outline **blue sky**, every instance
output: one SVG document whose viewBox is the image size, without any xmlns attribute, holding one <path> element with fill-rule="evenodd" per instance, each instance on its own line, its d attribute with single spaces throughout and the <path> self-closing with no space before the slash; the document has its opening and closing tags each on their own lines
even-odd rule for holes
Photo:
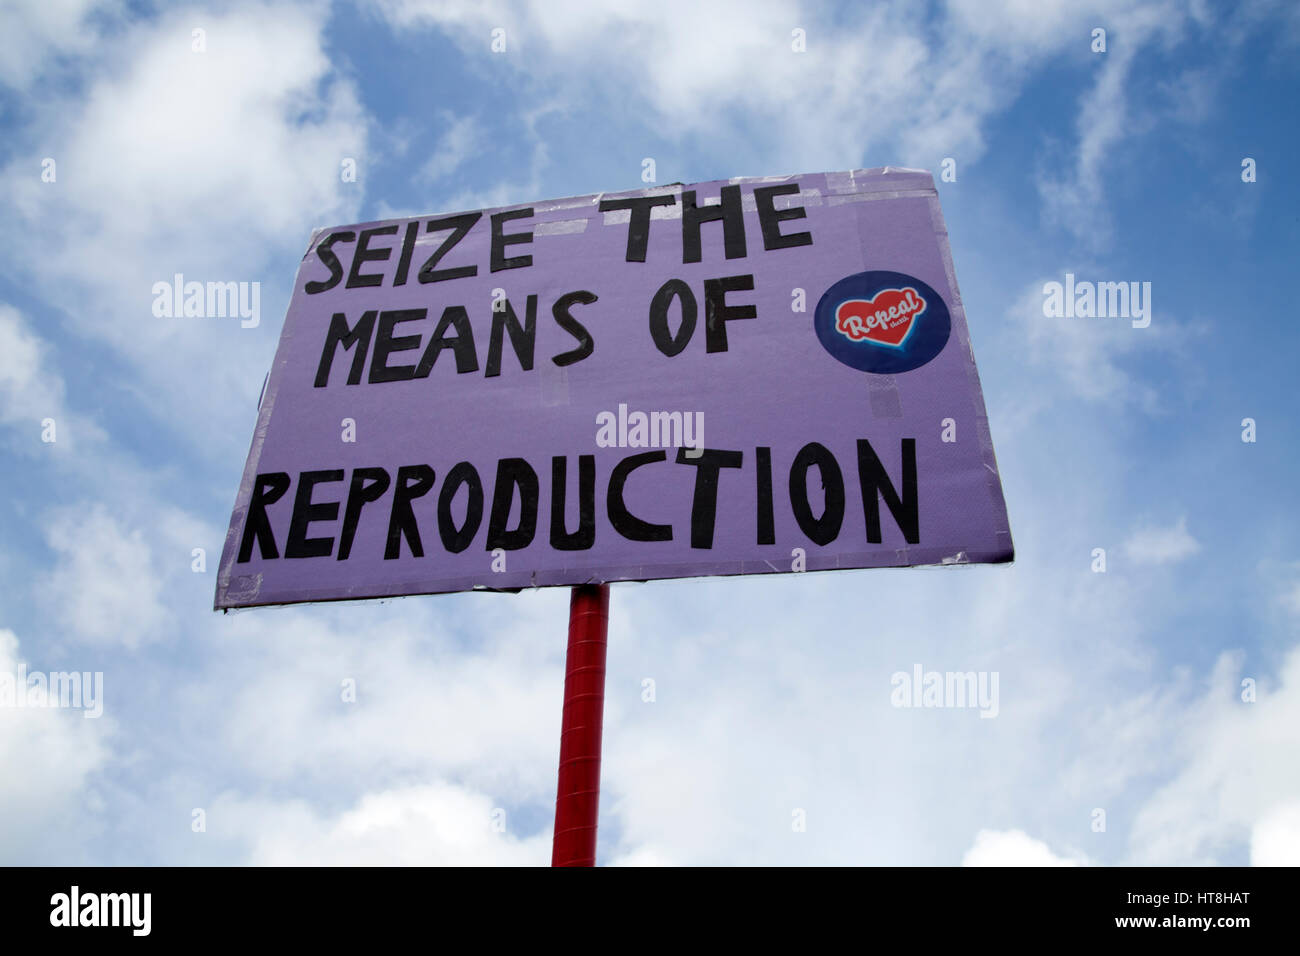
<svg viewBox="0 0 1300 956">
<path fill-rule="evenodd" d="M 659 183 L 895 165 L 957 172 L 939 185 L 1018 551 L 1013 567 L 876 571 L 615 586 L 612 603 L 600 860 L 630 864 L 1300 863 L 1300 548 L 1297 544 L 1295 359 L 1300 342 L 1289 308 L 1298 237 L 1295 109 L 1300 23 L 1292 4 L 954 2 L 946 4 L 627 3 L 593 13 L 578 3 L 147 4 L 21 3 L 0 13 L 0 482 L 0 671 L 103 671 L 104 713 L 0 707 L 0 861 L 18 863 L 548 863 L 568 595 L 562 590 L 212 613 L 215 567 L 298 260 L 313 227 L 637 187 L 650 157 Z M 261 283 L 261 323 L 153 317 L 151 286 L 174 275 Z M 1069 274 L 1085 280 L 1151 282 L 1153 322 L 1044 316 L 1043 285 Z M 925 670 L 997 672 L 999 715 L 892 707 L 891 674 Z M 190 568 L 195 547 L 207 549 L 207 571 Z"/>
</svg>

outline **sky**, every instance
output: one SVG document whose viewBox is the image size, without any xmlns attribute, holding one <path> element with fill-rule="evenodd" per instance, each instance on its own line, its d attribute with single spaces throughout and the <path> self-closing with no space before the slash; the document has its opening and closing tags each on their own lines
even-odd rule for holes
<svg viewBox="0 0 1300 956">
<path fill-rule="evenodd" d="M 658 184 L 892 166 L 931 170 L 940 193 L 1016 544 L 1015 564 L 614 584 L 611 602 L 599 862 L 612 865 L 1300 865 L 1300 423 L 1292 378 L 1300 337 L 1289 308 L 1300 232 L 1296 123 L 1300 10 L 1292 3 L 1097 3 L 953 0 L 947 3 L 503 3 L 487 0 L 197 4 L 19 0 L 0 9 L 0 674 L 102 673 L 99 708 L 0 706 L 0 862 L 16 864 L 545 864 L 550 861 L 568 596 L 563 588 L 212 612 L 216 567 L 299 259 L 315 227 L 643 187 L 649 158 Z M 261 283 L 260 320 L 156 317 L 152 287 L 174 275 Z M 1075 279 L 1149 283 L 1150 320 L 1047 315 L 1044 287 Z M 896 707 L 894 676 L 915 669 L 997 675 L 998 709 Z"/>
</svg>

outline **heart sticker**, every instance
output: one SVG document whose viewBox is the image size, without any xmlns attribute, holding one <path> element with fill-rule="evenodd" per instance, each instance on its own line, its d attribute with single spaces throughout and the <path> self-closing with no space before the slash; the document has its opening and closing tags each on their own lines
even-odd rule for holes
<svg viewBox="0 0 1300 956">
<path fill-rule="evenodd" d="M 813 327 L 818 340 L 827 353 L 837 361 L 854 369 L 878 375 L 893 375 L 919 368 L 931 362 L 943 352 L 949 340 L 952 326 L 948 305 L 940 291 L 920 277 L 891 270 L 871 270 L 850 275 L 832 283 L 821 296 L 815 311 Z"/>
<path fill-rule="evenodd" d="M 855 342 L 866 340 L 894 347 L 901 347 L 913 328 L 913 320 L 927 309 L 926 299 L 918 290 L 910 286 L 903 289 L 885 289 L 870 299 L 850 299 L 840 304 L 836 311 L 836 331 Z"/>
</svg>

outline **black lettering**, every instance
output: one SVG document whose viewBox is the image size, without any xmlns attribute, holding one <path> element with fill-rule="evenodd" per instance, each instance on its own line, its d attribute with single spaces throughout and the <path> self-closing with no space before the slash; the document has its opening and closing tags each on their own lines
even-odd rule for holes
<svg viewBox="0 0 1300 956">
<path fill-rule="evenodd" d="M 422 266 L 418 274 L 418 282 L 429 283 L 477 275 L 477 266 L 471 265 L 438 270 L 436 267 L 446 253 L 456 245 L 482 216 L 482 212 L 472 212 L 430 221 L 426 225 L 426 233 L 432 233 L 451 228 L 452 232 Z"/>
<path fill-rule="evenodd" d="M 416 367 L 412 365 L 391 367 L 387 365 L 387 358 L 393 352 L 413 350 L 419 347 L 420 339 L 418 335 L 393 338 L 394 327 L 399 323 L 427 318 L 427 309 L 420 309 L 387 310 L 380 313 L 377 333 L 375 339 L 369 377 L 370 384 L 409 380 L 415 376 Z"/>
<path fill-rule="evenodd" d="M 338 519 L 339 501 L 313 504 L 311 500 L 315 485 L 322 483 L 342 482 L 344 475 L 343 469 L 335 470 L 307 471 L 300 474 L 285 550 L 285 559 L 292 559 L 329 556 L 333 549 L 333 536 L 310 538 L 306 537 L 309 524 L 314 521 L 332 521 Z"/>
<path fill-rule="evenodd" d="M 532 266 L 532 255 L 524 255 L 507 259 L 504 254 L 505 247 L 509 245 L 532 242 L 534 233 L 530 232 L 507 235 L 503 234 L 504 223 L 513 220 L 533 217 L 534 211 L 532 207 L 497 213 L 491 216 L 490 272 L 495 273 L 504 270 Z"/>
<path fill-rule="evenodd" d="M 499 376 L 501 371 L 501 362 L 504 340 L 504 333 L 508 330 L 512 347 L 523 371 L 532 370 L 534 361 L 537 301 L 537 295 L 528 295 L 526 302 L 526 316 L 524 325 L 520 326 L 518 319 L 508 299 L 504 300 L 502 309 L 493 311 L 485 378 Z"/>
<path fill-rule="evenodd" d="M 355 469 L 352 475 L 344 515 L 344 519 L 339 539 L 338 560 L 347 560 L 350 554 L 363 505 L 377 501 L 387 490 L 391 482 L 390 476 L 385 469 L 377 467 Z"/>
<path fill-rule="evenodd" d="M 621 460 L 614 468 L 609 481 L 607 504 L 608 517 L 615 531 L 630 541 L 668 541 L 672 539 L 672 526 L 649 523 L 633 515 L 627 508 L 624 499 L 624 490 L 627 479 L 635 469 L 652 462 L 665 461 L 667 457 L 666 451 L 660 450 L 630 456 Z"/>
<path fill-rule="evenodd" d="M 710 353 L 727 351 L 727 335 L 725 322 L 733 320 L 753 319 L 757 317 L 756 305 L 751 304 L 732 306 L 726 305 L 726 294 L 730 291 L 751 291 L 755 288 L 753 274 L 705 280 L 706 344 L 706 351 Z"/>
<path fill-rule="evenodd" d="M 401 552 L 401 542 L 404 535 L 412 555 L 418 558 L 424 555 L 419 529 L 411 504 L 413 500 L 427 494 L 432 488 L 435 478 L 434 469 L 426 464 L 399 466 L 396 478 L 392 508 L 390 516 L 384 560 L 399 559 Z"/>
<path fill-rule="evenodd" d="M 334 288 L 343 277 L 344 273 L 341 264 L 331 248 L 336 241 L 349 242 L 355 241 L 357 235 L 351 231 L 341 231 L 333 233 L 316 246 L 317 257 L 330 269 L 330 279 L 322 281 L 310 281 L 305 284 L 304 288 L 307 294 L 316 294 Z"/>
<path fill-rule="evenodd" d="M 380 286 L 383 280 L 383 273 L 363 274 L 359 270 L 366 261 L 385 261 L 389 259 L 392 252 L 391 248 L 369 250 L 368 243 L 372 236 L 396 234 L 399 227 L 393 225 L 362 230 L 352 262 L 346 288 L 367 287 Z"/>
<path fill-rule="evenodd" d="M 812 235 L 808 232 L 794 233 L 788 236 L 783 236 L 780 231 L 779 223 L 783 221 L 806 218 L 806 209 L 801 206 L 792 206 L 780 211 L 776 210 L 774 204 L 774 196 L 795 194 L 799 194 L 799 186 L 796 182 L 779 185 L 755 188 L 754 194 L 765 250 L 770 251 L 776 249 L 813 245 Z"/>
<path fill-rule="evenodd" d="M 377 313 L 374 309 L 363 314 L 354 328 L 349 329 L 345 313 L 334 313 L 327 334 L 314 384 L 316 388 L 327 387 L 333 359 L 339 345 L 346 351 L 357 345 L 347 383 L 354 386 L 360 383 Z"/>
<path fill-rule="evenodd" d="M 650 332 L 655 345 L 665 355 L 671 357 L 680 353 L 690 341 L 697 321 L 698 307 L 696 300 L 688 284 L 681 279 L 669 279 L 659 288 L 651 302 L 649 316 Z M 680 298 L 682 318 L 676 337 L 671 334 L 668 325 L 668 308 L 674 298 Z"/>
<path fill-rule="evenodd" d="M 683 251 L 683 263 L 701 262 L 701 232 L 700 227 L 703 223 L 719 220 L 723 222 L 725 255 L 727 259 L 742 258 L 746 256 L 746 244 L 740 187 L 735 185 L 721 186 L 720 203 L 701 206 L 697 205 L 696 192 L 691 189 L 682 193 L 683 208 L 682 221 Z"/>
<path fill-rule="evenodd" d="M 517 550 L 527 547 L 535 536 L 539 505 L 539 481 L 535 471 L 523 458 L 509 458 L 499 460 L 487 533 L 486 550 L 491 551 L 496 549 Z M 518 489 L 520 501 L 519 525 L 511 531 L 506 528 L 513 504 L 516 489 Z"/>
<path fill-rule="evenodd" d="M 407 223 L 398 265 L 393 282 L 394 287 L 404 285 L 407 280 L 415 243 L 419 230 L 419 221 L 411 221 Z"/>
<path fill-rule="evenodd" d="M 758 545 L 770 545 L 775 543 L 773 491 L 770 447 L 756 447 L 757 475 L 757 541 Z"/>
<path fill-rule="evenodd" d="M 576 339 L 579 344 L 573 349 L 553 357 L 552 361 L 558 366 L 563 367 L 573 364 L 590 356 L 594 351 L 594 340 L 589 332 L 570 312 L 571 306 L 576 303 L 587 305 L 597 302 L 597 296 L 590 291 L 579 290 L 563 294 L 553 305 L 553 316 L 557 324 Z"/>
<path fill-rule="evenodd" d="M 466 310 L 463 306 L 454 305 L 445 308 L 433 335 L 414 373 L 414 378 L 423 378 L 429 375 L 439 355 L 444 349 L 451 348 L 454 353 L 458 373 L 472 372 L 479 369 L 473 332 Z M 445 334 L 453 324 L 457 334 L 449 338 Z"/>
<path fill-rule="evenodd" d="M 475 468 L 469 462 L 459 462 L 451 469 L 446 478 L 438 501 L 438 520 L 440 537 L 446 550 L 452 553 L 461 553 L 469 547 L 480 525 L 483 513 L 484 497 L 482 482 Z M 455 525 L 451 508 L 454 497 L 462 484 L 468 487 L 468 501 L 464 524 L 458 529 Z"/>
<path fill-rule="evenodd" d="M 279 553 L 265 508 L 281 499 L 291 485 L 290 474 L 283 472 L 257 474 L 250 501 L 237 561 L 241 564 L 250 560 L 254 543 L 258 545 L 260 558 L 264 560 L 278 559 Z"/>
<path fill-rule="evenodd" d="M 625 261 L 630 262 L 645 262 L 647 250 L 652 207 L 676 205 L 676 198 L 671 195 L 662 195 L 612 199 L 602 199 L 598 206 L 599 212 L 631 210 Z"/>
<path fill-rule="evenodd" d="M 797 455 L 790 469 L 789 490 L 792 508 L 800 528 L 809 539 L 820 545 L 827 545 L 837 537 L 845 514 L 845 490 L 841 471 L 832 453 L 820 443 L 813 442 L 804 446 Z M 808 470 L 814 465 L 818 467 L 825 494 L 825 507 L 821 518 L 815 518 L 808 498 L 807 479 Z"/>
<path fill-rule="evenodd" d="M 702 449 L 697 457 L 689 457 L 687 448 L 678 448 L 676 462 L 697 467 L 691 515 L 691 548 L 712 549 L 716 520 L 716 509 L 720 470 L 724 468 L 741 468 L 743 461 L 743 452 L 712 449 Z"/>
<path fill-rule="evenodd" d="M 869 441 L 860 438 L 857 443 L 859 477 L 868 543 L 880 543 L 882 539 L 879 502 L 882 497 L 908 543 L 919 544 L 919 506 L 915 438 L 904 438 L 901 442 L 902 472 L 902 495 L 896 491 L 884 467 Z"/>
<path fill-rule="evenodd" d="M 550 545 L 553 549 L 561 551 L 589 550 L 595 543 L 595 455 L 580 455 L 579 460 L 579 490 L 578 494 L 579 514 L 578 529 L 572 533 L 567 532 L 565 520 L 567 485 L 567 457 L 554 456 L 552 462 Z"/>
</svg>

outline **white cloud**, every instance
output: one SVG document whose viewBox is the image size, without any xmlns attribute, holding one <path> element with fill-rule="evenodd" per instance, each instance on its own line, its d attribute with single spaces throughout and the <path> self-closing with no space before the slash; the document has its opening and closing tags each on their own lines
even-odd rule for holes
<svg viewBox="0 0 1300 956">
<path fill-rule="evenodd" d="M 103 646 L 119 646 L 132 650 L 165 636 L 171 616 L 166 605 L 166 582 L 190 567 L 189 542 L 206 540 L 197 530 L 179 534 L 169 568 L 166 556 L 156 554 L 151 544 L 169 540 L 168 529 L 198 528 L 195 522 L 176 513 L 154 515 L 148 528 L 128 524 L 99 504 L 84 503 L 52 513 L 46 525 L 46 540 L 57 556 L 54 569 L 46 576 L 42 593 L 61 629 L 50 637 Z"/>
<path fill-rule="evenodd" d="M 13 136 L 15 156 L 2 172 L 11 189 L 3 260 L 69 316 L 69 336 L 109 345 L 104 367 L 122 363 L 118 380 L 135 389 L 155 414 L 187 425 L 182 434 L 203 451 L 245 449 L 248 423 L 278 323 L 275 315 L 292 273 L 277 271 L 262 291 L 263 327 L 248 331 L 231 319 L 159 319 L 151 311 L 153 284 L 179 273 L 201 281 L 259 281 L 276 256 L 291 264 L 305 247 L 312 228 L 355 219 L 361 198 L 360 184 L 340 182 L 344 158 L 365 159 L 367 121 L 351 84 L 336 73 L 323 41 L 321 9 L 311 5 L 242 4 L 226 12 L 170 9 L 157 21 L 129 26 L 75 62 L 86 86 L 74 92 L 55 87 L 32 94 L 33 125 Z M 200 22 L 206 31 L 206 53 L 191 51 L 191 29 Z M 57 161 L 57 181 L 41 182 L 41 156 Z"/>
<path fill-rule="evenodd" d="M 861 573 L 861 588 L 831 576 L 662 585 L 619 590 L 613 606 L 602 807 L 621 837 L 617 853 L 683 864 L 952 864 L 975 831 L 990 824 L 1030 828 L 1053 840 L 1087 826 L 1092 794 L 1053 789 L 1044 803 L 1040 781 L 1074 760 L 1058 743 L 1081 723 L 1088 725 L 1144 662 L 1124 647 L 1139 640 L 1152 609 L 1117 581 L 1103 602 L 1092 596 L 1092 576 L 1053 572 L 1034 560 L 999 572 L 910 571 Z M 1001 710 L 996 720 L 981 720 L 973 710 L 912 710 L 892 707 L 890 676 L 915 662 L 933 670 L 999 670 Z M 1035 515 L 1022 511 L 1020 548 L 1039 554 Z M 656 702 L 641 702 L 641 680 L 656 680 Z M 954 779 L 962 781 L 962 800 L 951 799 Z M 1051 643 L 1031 637 L 1053 633 Z"/>
<path fill-rule="evenodd" d="M 640 848 L 629 853 L 617 857 L 607 864 L 611 866 L 628 867 L 665 867 L 674 865 L 672 860 L 653 848 Z M 601 861 L 603 866 L 605 861 Z"/>
<path fill-rule="evenodd" d="M 1277 596 L 1279 603 L 1287 610 L 1293 614 L 1300 615 L 1300 563 L 1292 563 L 1287 570 L 1293 579 L 1283 584 Z"/>
<path fill-rule="evenodd" d="M 1008 569 L 882 572 L 616 588 L 607 710 L 603 840 L 608 860 L 631 865 L 709 862 L 953 862 L 979 832 L 967 859 L 1056 861 L 1097 804 L 1136 822 L 1131 849 L 1113 834 L 1088 854 L 1181 862 L 1220 859 L 1248 845 L 1281 846 L 1300 784 L 1280 754 L 1296 752 L 1296 663 L 1252 706 L 1235 702 L 1235 674 L 1218 676 L 1204 699 L 1159 667 L 1152 645 L 1179 594 L 1060 566 L 1060 503 L 1067 500 L 1084 525 L 1109 511 L 1117 485 L 1059 473 L 1055 422 L 1001 451 L 1023 563 Z M 564 629 L 564 592 L 423 599 L 351 608 L 268 609 L 220 618 L 172 596 L 177 574 L 210 594 L 210 578 L 188 574 L 189 546 L 221 537 L 177 514 L 148 518 L 149 494 L 119 482 L 107 505 L 57 512 L 48 537 L 60 560 L 48 581 L 50 608 L 76 641 L 118 651 L 184 629 L 185 667 L 149 655 L 158 670 L 121 690 L 144 702 L 132 739 L 161 718 L 185 754 L 149 764 L 132 783 L 163 767 L 179 807 L 210 804 L 209 834 L 244 841 L 253 862 L 546 862 L 550 838 L 535 828 L 554 796 Z M 205 278 L 251 277 L 277 251 L 296 257 L 309 225 L 353 216 L 360 196 L 338 182 L 339 154 L 364 156 L 366 117 L 325 56 L 317 9 L 242 7 L 207 21 L 208 60 L 190 55 L 187 13 L 131 30 L 86 71 L 88 102 L 48 101 L 30 141 L 55 143 L 60 183 L 30 183 L 34 145 L 9 168 L 25 228 L 48 222 L 26 267 L 70 312 L 75 333 L 110 342 L 145 399 L 175 412 L 196 442 L 235 445 L 241 458 L 271 338 L 150 324 L 148 284 L 177 270 Z M 861 32 L 810 20 L 808 59 L 787 53 L 796 7 L 667 6 L 610 13 L 562 3 L 528 10 L 464 3 L 442 7 L 464 44 L 491 65 L 534 72 L 558 89 L 586 49 L 610 96 L 686 132 L 706 130 L 711 106 L 745 109 L 765 142 L 710 134 L 712 140 L 790 169 L 853 165 L 863 150 L 976 157 L 984 119 L 1017 93 L 1021 73 L 1050 52 L 1087 40 L 1073 6 L 955 5 L 964 28 L 927 30 L 901 6 L 861 14 L 868 35 L 891 39 L 880 73 L 859 81 Z M 1153 341 L 1154 327 L 1096 344 L 1083 324 L 1032 338 L 1051 374 L 1097 400 L 1145 388 L 1116 359 Z M 999 669 L 1003 677 L 1000 717 L 891 709 L 888 675 L 919 660 L 936 669 Z M 127 798 L 62 810 L 103 756 L 54 741 L 48 751 L 68 756 L 44 781 L 0 782 L 0 829 L 43 801 L 78 823 L 114 818 Z M 499 17 L 520 57 L 489 61 L 487 25 Z M 33 764 L 23 733 L 0 738 L 0 766 Z M 180 838 L 157 838 L 159 863 L 198 849 L 182 822 Z M 1119 470 L 1074 433 L 1077 454 L 1104 476 Z M 1051 460 L 1052 494 L 1032 493 L 1032 459 Z M 139 798 L 140 834 L 157 830 L 154 793 Z M 16 353 L 41 356 L 43 347 L 11 320 Z M 30 380 L 22 364 L 1 373 L 16 396 Z M 533 180 L 517 199 L 533 198 L 546 145 L 538 136 Z M 509 810 L 506 835 L 485 825 L 495 806 Z M 358 704 L 340 701 L 342 679 L 357 678 Z M 657 679 L 657 703 L 641 703 L 641 680 Z M 120 863 L 136 861 L 126 843 L 104 851 Z M 807 811 L 807 831 L 791 829 L 793 809 Z M 239 797 L 273 787 L 282 799 Z M 1030 303 L 1042 323 L 1040 282 Z M 253 390 L 247 407 L 229 397 Z"/>
<path fill-rule="evenodd" d="M 1200 543 L 1188 532 L 1186 516 L 1182 516 L 1170 527 L 1148 526 L 1136 530 L 1124 543 L 1124 550 L 1129 559 L 1137 564 L 1161 564 L 1176 563 L 1201 551 Z"/>
<path fill-rule="evenodd" d="M 1088 27 L 1108 27 L 1106 52 L 1089 54 L 1098 75 L 1094 86 L 1080 99 L 1072 163 L 1060 162 L 1065 168 L 1057 175 L 1039 173 L 1038 189 L 1047 221 L 1063 226 L 1086 245 L 1098 249 L 1111 237 L 1110 215 L 1105 204 L 1105 176 L 1122 153 L 1115 147 L 1131 134 L 1144 131 L 1128 104 L 1128 87 L 1132 66 L 1153 41 L 1171 45 L 1192 20 L 1205 21 L 1206 13 L 1200 7 L 1164 2 L 1141 5 L 1123 5 L 1095 13 Z M 1090 31 L 1081 31 L 1073 40 L 1082 49 L 1090 49 Z M 1182 113 L 1185 107 L 1175 103 L 1174 112 Z"/>
<path fill-rule="evenodd" d="M 1092 28 L 1101 23 L 1112 29 L 1109 52 L 1095 58 L 1100 80 L 1081 104 L 1074 158 L 1060 174 L 1040 176 L 1040 192 L 1051 217 L 1080 235 L 1097 237 L 1106 229 L 1103 170 L 1128 130 L 1125 88 L 1135 55 L 1152 42 L 1174 43 L 1189 22 L 1208 19 L 1201 7 L 1164 2 L 1138 7 L 1115 0 L 1086 9 L 1064 0 L 1050 2 L 953 0 L 937 10 L 938 22 L 927 24 L 915 4 L 898 2 L 848 8 L 833 17 L 793 2 L 751 3 L 735 0 L 702 5 L 691 0 L 593 5 L 577 1 L 536 3 L 371 0 L 397 31 L 433 26 L 451 35 L 487 79 L 515 69 L 546 90 L 568 90 L 567 98 L 582 102 L 603 97 L 623 110 L 640 110 L 671 139 L 694 136 L 700 150 L 724 152 L 734 174 L 766 174 L 889 164 L 933 168 L 950 155 L 964 168 L 983 156 L 985 122 L 1014 101 L 1035 70 L 1074 54 L 1084 62 Z M 507 52 L 490 53 L 491 33 L 498 28 L 506 30 Z M 805 31 L 806 52 L 791 49 L 794 29 Z M 749 168 L 760 156 L 769 166 Z"/>
<path fill-rule="evenodd" d="M 1190 699 L 1171 717 L 1180 730 L 1159 745 L 1176 764 L 1163 785 L 1157 787 L 1135 815 L 1128 856 L 1137 865 L 1210 865 L 1249 845 L 1256 858 L 1270 858 L 1266 838 L 1276 837 L 1278 853 L 1289 853 L 1293 812 L 1284 809 L 1300 801 L 1300 764 L 1287 756 L 1300 751 L 1300 647 L 1292 647 L 1283 659 L 1276 681 L 1258 680 L 1254 703 L 1243 702 L 1241 683 L 1243 658 L 1237 654 L 1222 655 L 1202 694 Z M 1132 753 L 1130 760 L 1147 759 L 1140 753 Z"/>
<path fill-rule="evenodd" d="M 950 12 L 941 27 L 929 32 L 915 8 L 905 3 L 879 4 L 845 15 L 850 22 L 838 22 L 793 3 L 691 2 L 588 4 L 571 0 L 541 4 L 434 2 L 427 0 L 374 0 L 396 30 L 432 25 L 451 34 L 487 74 L 514 68 L 554 88 L 581 87 L 582 98 L 605 96 L 625 109 L 649 109 L 651 122 L 672 135 L 696 134 L 748 159 L 743 143 L 763 146 L 755 154 L 773 155 L 790 168 L 735 171 L 757 173 L 855 167 L 873 153 L 886 163 L 934 167 L 945 154 L 973 162 L 983 150 L 981 121 L 1011 99 L 1026 64 L 1069 41 L 1067 31 L 1050 29 L 1026 31 L 1019 25 L 1043 20 L 1024 16 L 1015 4 L 977 16 L 965 8 Z M 1082 19 L 1067 3 L 1054 6 L 1050 19 L 1064 26 Z M 490 54 L 491 30 L 506 30 L 507 52 Z M 749 120 L 742 138 L 727 118 L 737 110 Z M 794 29 L 805 31 L 806 53 L 792 50 Z M 1006 31 L 991 30 L 990 22 L 1008 25 L 1019 42 L 1008 43 Z M 578 61 L 588 69 L 574 73 Z"/>
<path fill-rule="evenodd" d="M 1128 115 L 1126 85 L 1135 47 L 1127 45 L 1105 54 L 1095 86 L 1081 101 L 1077 123 L 1078 140 L 1074 145 L 1074 166 L 1061 177 L 1040 176 L 1038 186 L 1047 220 L 1065 227 L 1078 238 L 1085 240 L 1094 247 L 1102 246 L 1110 235 L 1110 217 L 1104 202 L 1103 165 L 1111 159 L 1115 145 L 1124 137 Z"/>
<path fill-rule="evenodd" d="M 1068 2 L 1044 3 L 1020 0 L 986 3 L 979 0 L 951 0 L 949 6 L 962 25 L 987 43 L 1028 48 L 1041 56 L 1067 57 L 1095 72 L 1096 80 L 1078 102 L 1074 141 L 1059 150 L 1037 175 L 1037 185 L 1046 221 L 1063 227 L 1090 248 L 1101 247 L 1110 236 L 1111 223 L 1105 195 L 1107 176 L 1124 159 L 1120 144 L 1147 131 L 1156 117 L 1148 102 L 1130 105 L 1128 92 L 1133 68 L 1157 48 L 1167 49 L 1179 43 L 1191 26 L 1207 27 L 1213 18 L 1204 4 L 1106 2 L 1084 8 Z M 1200 120 L 1212 79 L 1203 73 L 1188 73 L 1178 77 L 1183 91 L 1164 105 L 1170 115 L 1184 122 Z M 1105 28 L 1107 44 L 1105 53 L 1092 53 L 1092 29 Z M 1232 29 L 1241 18 L 1236 17 L 1225 28 Z M 1188 104 L 1187 97 L 1194 96 L 1198 104 Z"/>
<path fill-rule="evenodd" d="M 1079 866 L 1078 861 L 1061 857 L 1053 853 L 1046 843 L 1036 840 L 1019 830 L 1001 831 L 981 830 L 977 834 L 973 845 L 962 858 L 962 867 L 1068 867 Z"/>
<path fill-rule="evenodd" d="M 15 428 L 13 446 L 31 454 L 43 448 L 64 453 L 84 442 L 102 441 L 104 434 L 98 426 L 78 415 L 70 415 L 66 409 L 64 380 L 52 363 L 49 345 L 29 330 L 18 311 L 0 302 L 0 421 Z M 42 442 L 45 418 L 54 420 L 53 442 Z"/>
<path fill-rule="evenodd" d="M 478 120 L 472 116 L 454 117 L 447 113 L 448 126 L 438 143 L 437 147 L 421 168 L 421 175 L 431 180 L 438 180 L 456 171 L 484 145 L 484 131 Z"/>
<path fill-rule="evenodd" d="M 517 800 L 553 800 L 559 735 L 566 596 L 562 591 L 540 591 L 486 605 L 478 594 L 347 608 L 329 616 L 310 609 L 284 609 L 214 617 L 204 643 L 221 650 L 204 685 L 191 689 L 190 701 L 223 718 L 213 732 L 224 754 L 235 756 L 231 771 L 284 782 L 333 781 L 341 769 L 357 780 L 406 779 L 416 774 L 437 773 L 482 789 L 512 793 Z M 356 703 L 342 701 L 342 681 L 355 681 Z"/>
<path fill-rule="evenodd" d="M 250 844 L 247 864 L 270 866 L 512 866 L 541 865 L 549 862 L 550 832 L 520 838 L 511 831 L 509 813 L 502 817 L 487 795 L 456 785 L 441 782 L 367 793 L 348 809 L 330 815 L 300 801 L 272 803 L 225 798 L 216 804 L 210 816 L 209 832 L 215 837 L 237 838 Z"/>
<path fill-rule="evenodd" d="M 9 864 L 47 865 L 53 861 L 68 862 L 80 858 L 85 851 L 77 845 L 96 829 L 96 798 L 85 791 L 93 774 L 106 766 L 110 753 L 107 742 L 115 724 L 109 716 L 87 720 L 81 711 L 64 708 L 0 707 L 0 766 L 6 769 L 0 776 L 0 859 Z M 44 669 L 46 664 L 26 661 L 14 631 L 0 628 L 0 674 L 17 674 L 26 662 L 28 673 Z M 60 664 L 55 670 L 82 669 L 76 664 Z"/>
<path fill-rule="evenodd" d="M 1127 367 L 1131 359 L 1169 350 L 1177 325 L 1165 316 L 1147 328 L 1134 329 L 1129 319 L 1052 317 L 1043 315 L 1044 284 L 1049 281 L 1061 282 L 1066 271 L 1074 271 L 1081 275 L 1093 275 L 1092 270 L 1062 270 L 1057 276 L 1030 284 L 1007 310 L 1008 332 L 1015 340 L 1023 336 L 1027 343 L 1029 361 L 1045 375 L 1044 387 L 1035 391 L 1025 390 L 1024 401 L 1029 402 L 1038 394 L 1060 395 L 1063 383 L 1067 392 L 1091 402 L 1119 405 L 1131 403 L 1147 411 L 1155 409 L 1160 401 L 1160 394 L 1151 383 L 1131 375 Z"/>
<path fill-rule="evenodd" d="M 1300 803 L 1291 803 L 1274 809 L 1254 825 L 1251 835 L 1250 858 L 1252 866 L 1300 866 Z"/>
<path fill-rule="evenodd" d="M 42 354 L 44 350 L 40 341 L 26 330 L 18 312 L 10 306 L 0 304 L 0 413 L 8 423 L 36 420 L 43 416 L 52 415 L 62 417 L 63 383 L 61 378 L 46 366 Z"/>
<path fill-rule="evenodd" d="M 87 15 L 96 8 L 115 8 L 117 3 L 104 3 L 99 0 L 44 0 L 39 3 L 7 3 L 0 7 L 0 83 L 23 89 L 40 76 L 50 65 L 50 61 L 55 55 L 86 50 L 93 41 L 93 32 L 85 23 Z"/>
<path fill-rule="evenodd" d="M 564 110 L 561 102 L 549 100 L 523 111 L 519 117 L 521 129 L 520 141 L 529 144 L 530 152 L 526 170 L 522 168 L 508 179 L 486 188 L 462 188 L 452 192 L 444 190 L 431 203 L 432 207 L 447 211 L 481 209 L 527 202 L 537 199 L 542 189 L 543 171 L 549 159 L 549 143 L 540 130 L 540 122 L 553 113 Z M 475 120 L 474 135 L 475 147 L 486 141 L 488 135 L 479 121 Z M 436 156 L 444 151 L 440 148 Z"/>
</svg>

